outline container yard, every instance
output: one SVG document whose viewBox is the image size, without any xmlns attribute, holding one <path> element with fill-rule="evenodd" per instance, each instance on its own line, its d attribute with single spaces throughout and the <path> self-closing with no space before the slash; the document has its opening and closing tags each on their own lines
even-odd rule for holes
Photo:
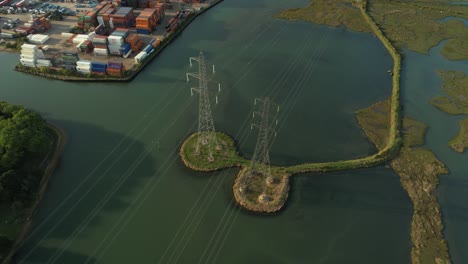
<svg viewBox="0 0 468 264">
<path fill-rule="evenodd" d="M 15 50 L 11 48 L 7 51 L 21 51 L 19 62 L 23 69 L 27 66 L 26 72 L 34 73 L 34 68 L 44 72 L 59 74 L 62 69 L 68 70 L 68 74 L 75 72 L 74 76 L 93 77 L 99 77 L 105 75 L 115 77 L 121 77 L 129 70 L 137 71 L 139 65 L 145 62 L 155 50 L 183 24 L 199 10 L 209 7 L 211 4 L 220 1 L 212 0 L 187 2 L 183 1 L 155 0 L 124 0 L 120 1 L 102 1 L 96 5 L 83 7 L 75 16 L 64 16 L 59 20 L 50 19 L 51 11 L 45 12 L 22 12 L 18 10 L 10 14 L 4 14 L 0 16 L 0 24 L 9 23 L 12 19 L 16 20 L 16 27 L 12 29 L 2 29 L 0 37 L 4 43 L 13 43 L 18 42 Z M 58 3 L 65 9 L 72 10 L 74 3 Z M 6 45 L 2 44 L 0 51 L 7 50 Z M 19 39 L 26 44 L 20 45 Z M 31 9 L 35 10 L 33 6 L 27 6 Z"/>
</svg>

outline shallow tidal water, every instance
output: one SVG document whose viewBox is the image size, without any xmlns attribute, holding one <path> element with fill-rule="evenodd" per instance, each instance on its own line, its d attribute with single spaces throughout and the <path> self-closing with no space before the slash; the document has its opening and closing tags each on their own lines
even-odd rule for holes
<svg viewBox="0 0 468 264">
<path fill-rule="evenodd" d="M 20 263 L 224 263 L 230 264 L 247 263 L 410 263 L 410 231 L 412 206 L 395 173 L 384 166 L 370 169 L 322 174 L 309 174 L 293 177 L 290 196 L 285 210 L 274 216 L 257 215 L 238 209 L 232 202 L 232 184 L 238 170 L 232 169 L 215 173 L 196 173 L 184 167 L 178 158 L 177 151 L 181 141 L 189 134 L 196 131 L 198 98 L 190 96 L 190 90 L 197 82 L 185 83 L 185 73 L 189 71 L 188 58 L 203 50 L 210 63 L 216 64 L 216 73 L 213 77 L 213 96 L 219 81 L 222 85 L 218 105 L 213 105 L 216 130 L 235 136 L 242 154 L 250 158 L 255 147 L 256 131 L 249 130 L 254 97 L 269 96 L 280 105 L 278 132 L 270 153 L 273 165 L 290 165 L 308 161 L 327 161 L 360 157 L 376 151 L 359 128 L 353 112 L 384 99 L 390 94 L 391 77 L 385 72 L 392 67 L 391 57 L 377 39 L 371 35 L 301 22 L 290 22 L 274 19 L 272 15 L 282 9 L 304 5 L 307 1 L 268 1 L 226 0 L 197 19 L 131 83 L 71 83 L 49 80 L 18 73 L 11 70 L 18 60 L 17 54 L 0 54 L 1 99 L 37 110 L 50 121 L 64 128 L 69 136 L 65 153 L 35 218 L 33 232 L 19 253 Z M 458 129 L 455 121 L 449 133 L 435 123 L 450 121 L 433 117 L 436 111 L 422 101 L 432 67 L 439 67 L 444 60 L 426 64 L 433 56 L 408 55 L 403 84 L 404 94 L 404 112 L 430 125 L 427 144 L 458 176 L 443 176 L 439 193 L 446 223 L 446 235 L 456 264 L 468 259 L 463 249 L 462 230 L 468 230 L 467 217 L 460 199 L 466 198 L 462 188 L 467 185 L 462 155 L 452 153 L 445 142 Z M 431 92 L 436 93 L 440 85 L 431 78 Z"/>
</svg>

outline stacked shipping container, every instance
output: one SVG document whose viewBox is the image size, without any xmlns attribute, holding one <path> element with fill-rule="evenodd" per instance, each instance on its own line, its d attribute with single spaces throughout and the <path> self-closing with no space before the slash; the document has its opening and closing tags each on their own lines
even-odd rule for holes
<svg viewBox="0 0 468 264">
<path fill-rule="evenodd" d="M 75 52 L 63 52 L 63 55 L 62 60 L 63 58 L 62 68 L 68 69 L 73 71 L 76 70 L 76 64 L 79 59 L 78 54 Z"/>
<path fill-rule="evenodd" d="M 121 7 L 115 14 L 111 14 L 109 23 L 111 28 L 117 28 L 121 27 L 125 28 L 134 26 L 135 17 L 133 12 L 133 8 L 129 7 Z"/>
<path fill-rule="evenodd" d="M 143 41 L 138 38 L 140 37 L 136 34 L 129 34 L 127 38 L 126 36 L 125 42 L 131 45 L 131 49 L 133 52 L 138 52 L 141 48 L 143 44 Z"/>
<path fill-rule="evenodd" d="M 114 13 L 115 13 L 116 9 L 114 7 L 110 2 L 109 4 L 107 4 L 98 12 L 97 17 L 97 21 L 99 25 L 109 28 L 110 26 L 109 22 L 110 20 L 110 15 Z"/>
<path fill-rule="evenodd" d="M 118 28 L 107 38 L 109 43 L 108 47 L 109 51 L 112 55 L 122 55 L 126 56 L 130 55 L 131 51 L 131 46 L 129 45 L 123 45 L 125 44 L 125 40 L 128 36 L 129 35 L 129 31 L 128 29 L 124 29 Z"/>
<path fill-rule="evenodd" d="M 105 36 L 95 36 L 92 41 L 92 42 L 94 46 L 94 55 L 102 55 L 107 56 L 108 54 L 107 43 L 107 37 Z"/>
<path fill-rule="evenodd" d="M 121 77 L 124 69 L 123 63 L 121 62 L 108 61 L 107 66 L 106 73 L 111 76 L 114 76 Z"/>
<path fill-rule="evenodd" d="M 76 46 L 78 52 L 91 53 L 93 51 L 94 47 L 91 41 L 89 40 L 84 40 Z"/>
<path fill-rule="evenodd" d="M 106 75 L 106 71 L 107 65 L 106 63 L 95 62 L 91 62 L 91 72 L 92 74 L 101 75 Z"/>
<path fill-rule="evenodd" d="M 23 66 L 32 67 L 36 68 L 36 60 L 38 56 L 38 49 L 36 45 L 27 44 L 23 44 L 21 47 L 20 62 Z"/>
<path fill-rule="evenodd" d="M 77 28 L 81 30 L 83 32 L 88 32 L 90 28 L 94 27 L 98 24 L 97 21 L 97 15 L 103 8 L 108 6 L 111 5 L 112 7 L 112 3 L 107 1 L 104 1 L 99 4 L 91 11 L 90 11 L 83 15 L 78 16 L 78 21 Z"/>
<path fill-rule="evenodd" d="M 152 33 L 158 22 L 159 18 L 158 14 L 156 9 L 146 8 L 140 14 L 136 19 L 136 27 L 137 33 L 142 34 L 148 34 Z"/>
<path fill-rule="evenodd" d="M 84 60 L 80 60 L 75 64 L 77 65 L 76 68 L 77 71 L 84 74 L 90 74 L 91 72 L 91 61 Z"/>
</svg>

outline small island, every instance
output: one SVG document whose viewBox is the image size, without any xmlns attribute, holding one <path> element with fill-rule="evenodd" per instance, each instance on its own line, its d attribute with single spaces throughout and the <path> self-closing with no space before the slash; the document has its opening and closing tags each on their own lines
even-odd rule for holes
<svg viewBox="0 0 468 264">
<path fill-rule="evenodd" d="M 14 254 L 27 233 L 31 223 L 31 219 L 46 189 L 48 181 L 58 164 L 65 142 L 64 133 L 60 128 L 48 123 L 37 113 L 17 105 L 13 105 L 0 101 L 0 204 L 2 209 L 0 213 L 1 220 L 0 229 L 0 261 L 8 262 Z"/>
<path fill-rule="evenodd" d="M 468 118 L 465 118 L 459 122 L 460 130 L 458 134 L 452 139 L 449 141 L 449 145 L 456 151 L 460 153 L 463 153 L 466 148 L 468 148 Z"/>
<path fill-rule="evenodd" d="M 280 210 L 283 206 L 287 199 L 289 188 L 289 174 L 283 169 L 276 167 L 253 167 L 252 163 L 241 156 L 237 150 L 233 139 L 229 136 L 220 132 L 216 132 L 216 146 L 211 146 L 208 144 L 200 144 L 200 149 L 197 151 L 197 141 L 203 139 L 207 132 L 191 134 L 183 143 L 180 150 L 180 155 L 183 162 L 186 166 L 196 171 L 201 171 L 206 172 L 219 170 L 232 167 L 240 167 L 241 169 L 237 177 L 233 186 L 233 191 L 236 202 L 246 209 L 253 211 L 271 213 Z M 212 148 L 212 156 L 209 157 L 209 148 Z M 269 170 L 268 177 L 265 173 L 261 173 L 265 170 Z"/>
</svg>

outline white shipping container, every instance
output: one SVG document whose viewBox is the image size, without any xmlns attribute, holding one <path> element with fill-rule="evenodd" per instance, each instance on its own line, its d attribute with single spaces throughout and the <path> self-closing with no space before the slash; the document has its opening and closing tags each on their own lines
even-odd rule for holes
<svg viewBox="0 0 468 264">
<path fill-rule="evenodd" d="M 21 54 L 20 57 L 20 59 L 33 60 L 37 59 L 37 56 L 33 55 L 29 55 Z"/>
<path fill-rule="evenodd" d="M 121 52 L 120 46 L 108 46 L 109 53 L 110 52 Z"/>
<path fill-rule="evenodd" d="M 22 65 L 25 66 L 35 68 L 36 67 L 35 64 L 21 62 Z"/>
<path fill-rule="evenodd" d="M 140 53 L 136 55 L 134 59 L 135 59 L 135 63 L 139 64 L 140 63 L 147 57 L 147 53 L 143 52 L 140 52 Z"/>
<path fill-rule="evenodd" d="M 60 36 L 68 38 L 74 35 L 71 33 L 64 32 L 60 34 L 62 35 Z"/>
<path fill-rule="evenodd" d="M 37 45 L 34 45 L 25 43 L 26 44 L 24 44 L 21 46 L 22 50 L 35 50 L 39 49 L 37 47 Z"/>
<path fill-rule="evenodd" d="M 30 23 L 24 23 L 24 27 L 31 28 L 32 24 Z"/>
<path fill-rule="evenodd" d="M 109 54 L 116 55 L 122 55 L 120 50 L 118 51 L 110 51 L 112 50 L 108 51 L 111 53 Z"/>
<path fill-rule="evenodd" d="M 79 34 L 75 37 L 82 38 L 83 38 L 87 39 L 88 37 L 88 35 L 86 34 Z"/>
<path fill-rule="evenodd" d="M 79 69 L 76 70 L 79 72 L 85 74 L 90 74 L 91 72 L 91 70 Z"/>
<path fill-rule="evenodd" d="M 90 65 L 89 66 L 91 65 L 91 61 L 85 60 L 80 60 L 76 62 L 77 65 L 82 66 L 86 66 Z"/>
<path fill-rule="evenodd" d="M 84 71 L 89 72 L 91 71 L 91 68 L 76 67 L 76 70 L 82 72 Z"/>
<path fill-rule="evenodd" d="M 107 56 L 108 54 L 108 50 L 106 49 L 95 48 L 93 51 L 94 53 L 94 55 L 103 56 Z"/>
<path fill-rule="evenodd" d="M 23 55 L 33 57 L 37 57 L 37 52 L 22 51 L 20 55 Z"/>
<path fill-rule="evenodd" d="M 104 20 L 102 16 L 97 16 L 97 20 L 99 24 L 100 25 L 104 25 L 104 23 L 105 25 Z"/>
<path fill-rule="evenodd" d="M 49 40 L 50 38 L 49 36 L 45 35 L 35 34 L 37 35 L 32 35 L 29 40 L 31 43 L 38 44 L 43 44 Z"/>
<path fill-rule="evenodd" d="M 14 35 L 10 33 L 2 33 L 4 32 L 0 33 L 0 35 L 3 39 L 4 38 L 12 39 Z"/>
<path fill-rule="evenodd" d="M 123 36 L 112 36 L 112 35 L 107 38 L 109 43 L 115 45 L 120 45 L 120 46 L 124 43 L 124 39 Z"/>
<path fill-rule="evenodd" d="M 36 64 L 41 64 L 49 66 L 52 66 L 52 64 L 50 60 L 41 59 L 37 59 L 36 62 Z"/>
<path fill-rule="evenodd" d="M 72 44 L 78 44 L 83 42 L 84 41 L 89 40 L 86 38 L 81 38 L 75 37 L 72 42 L 74 43 Z"/>
</svg>

